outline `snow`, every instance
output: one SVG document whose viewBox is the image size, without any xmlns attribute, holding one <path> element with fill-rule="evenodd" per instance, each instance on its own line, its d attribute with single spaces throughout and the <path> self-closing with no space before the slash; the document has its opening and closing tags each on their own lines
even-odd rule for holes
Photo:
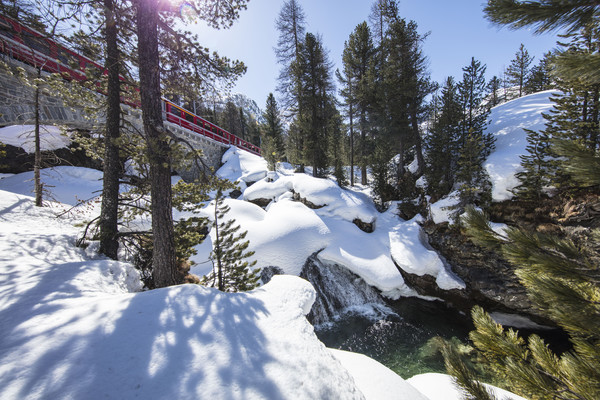
<svg viewBox="0 0 600 400">
<path fill-rule="evenodd" d="M 395 263 L 412 273 L 434 275 L 441 288 L 461 285 L 427 246 L 417 220 L 404 221 L 395 214 L 395 204 L 386 213 L 378 213 L 365 193 L 357 190 L 341 190 L 329 180 L 321 180 L 283 168 L 268 177 L 274 182 L 267 182 L 265 164 L 258 158 L 235 149 L 229 151 L 221 174 L 246 182 L 259 181 L 245 190 L 243 196 L 272 194 L 274 200 L 265 210 L 247 201 L 227 199 L 233 217 L 246 229 L 258 262 L 283 267 L 289 275 L 275 276 L 268 284 L 248 293 L 224 293 L 197 285 L 184 285 L 142 292 L 138 272 L 128 263 L 110 260 L 97 255 L 94 241 L 86 250 L 74 247 L 82 223 L 95 215 L 97 207 L 76 206 L 72 212 L 62 213 L 81 199 L 95 198 L 101 191 L 101 172 L 84 168 L 62 167 L 42 171 L 42 178 L 55 199 L 64 203 L 45 202 L 52 207 L 33 207 L 31 172 L 4 177 L 0 182 L 0 385 L 0 398 L 39 399 L 163 398 L 296 399 L 334 398 L 339 399 L 435 399 L 426 390 L 441 386 L 445 393 L 451 393 L 450 378 L 444 375 L 419 376 L 406 381 L 378 363 L 362 355 L 328 349 L 319 341 L 305 317 L 316 297 L 312 285 L 296 276 L 309 255 L 317 251 L 322 261 L 344 265 L 391 297 L 414 294 L 404 283 Z M 351 222 L 356 218 L 375 224 L 373 233 L 364 232 Z M 292 199 L 293 192 L 321 207 L 314 210 Z M 198 258 L 206 258 L 211 245 L 210 237 L 203 245 Z M 210 204 L 202 212 L 210 217 Z"/>
<path fill-rule="evenodd" d="M 552 90 L 528 95 L 497 106 L 493 108 L 489 117 L 491 121 L 487 128 L 487 132 L 493 133 L 496 139 L 495 150 L 488 158 L 484 164 L 492 183 L 492 197 L 494 201 L 503 201 L 513 198 L 511 190 L 518 186 L 519 182 L 515 175 L 521 169 L 519 156 L 527 154 L 526 148 L 527 144 L 525 129 L 536 130 L 543 130 L 545 121 L 541 113 L 546 113 L 552 108 L 553 104 L 550 100 L 551 95 L 557 92 Z"/>
<path fill-rule="evenodd" d="M 329 349 L 332 353 L 350 373 L 353 377 L 355 382 L 367 399 L 375 399 L 400 400 L 404 399 L 419 400 L 430 400 L 398 375 L 378 362 L 364 355 L 335 349 Z"/>
<path fill-rule="evenodd" d="M 51 208 L 34 208 L 31 197 L 0 191 L 0 303 L 0 398 L 39 399 L 163 398 L 300 399 L 328 398 L 359 399 L 363 397 L 350 375 L 318 340 L 305 317 L 315 298 L 315 291 L 308 282 L 293 276 L 276 276 L 269 284 L 252 292 L 240 294 L 227 294 L 196 285 L 184 285 L 147 292 L 134 292 L 141 288 L 137 272 L 128 264 L 93 256 L 73 246 L 78 230 L 72 224 L 78 221 L 72 217 L 56 218 Z"/>
<path fill-rule="evenodd" d="M 35 125 L 14 125 L 0 128 L 0 142 L 6 144 L 22 148 L 28 153 L 34 153 L 35 149 L 35 137 L 34 133 Z M 40 146 L 42 151 L 49 150 L 55 150 L 68 147 L 70 143 L 70 139 L 59 127 L 50 125 L 40 125 Z"/>
<path fill-rule="evenodd" d="M 102 187 L 102 172 L 92 169 L 79 167 L 63 166 L 59 166 L 41 170 L 41 179 L 48 196 L 51 200 L 71 205 L 75 205 L 82 201 L 86 201 L 95 198 L 101 193 Z M 3 190 L 24 195 L 33 195 L 34 191 L 34 176 L 32 171 L 6 177 L 0 180 L 0 190 Z"/>
<path fill-rule="evenodd" d="M 248 234 L 257 268 L 277 266 L 287 274 L 298 275 L 308 257 L 317 252 L 320 260 L 326 263 L 341 265 L 361 277 L 367 283 L 380 289 L 384 295 L 394 299 L 404 296 L 415 296 L 416 292 L 407 287 L 397 267 L 417 275 L 429 274 L 435 277 L 438 284 L 443 289 L 464 289 L 464 283 L 450 272 L 436 253 L 427 247 L 418 220 L 404 221 L 394 213 L 398 205 L 393 204 L 386 213 L 379 213 L 368 195 L 360 191 L 340 188 L 333 180 L 317 178 L 285 169 L 272 172 L 243 190 L 242 200 L 228 200 L 232 216 Z M 238 153 L 233 151 L 223 157 L 224 165 L 217 173 L 222 176 L 232 176 L 231 171 L 235 170 L 238 177 L 259 175 L 258 171 L 261 167 L 257 162 L 242 161 L 254 156 L 244 154 L 242 159 Z M 353 224 L 355 220 L 373 224 L 374 232 L 366 233 Z M 265 198 L 271 201 L 264 210 L 247 202 Z M 316 209 L 309 208 L 292 198 L 302 198 L 313 205 Z M 244 164 L 253 169 L 244 170 Z"/>
<path fill-rule="evenodd" d="M 445 222 L 452 222 L 452 214 L 454 210 L 451 208 L 459 204 L 459 194 L 457 190 L 453 192 L 434 203 L 430 204 L 429 208 L 430 216 L 435 224 L 439 224 Z"/>
<path fill-rule="evenodd" d="M 239 181 L 245 183 L 250 183 L 258 181 L 266 176 L 267 166 L 267 162 L 261 157 L 240 149 L 236 147 L 232 146 L 225 153 L 222 158 L 222 160 L 225 165 L 218 170 L 217 175 L 232 182 Z"/>
<path fill-rule="evenodd" d="M 408 379 L 407 382 L 417 389 L 431 400 L 458 400 L 464 398 L 459 388 L 454 385 L 452 376 L 436 373 L 427 373 L 418 375 Z M 502 389 L 486 384 L 484 384 L 488 390 L 492 392 L 498 399 L 509 400 L 526 400 L 524 398 Z"/>
<path fill-rule="evenodd" d="M 554 329 L 554 328 L 538 324 L 526 317 L 521 315 L 497 312 L 493 312 L 489 315 L 495 322 L 504 326 L 508 326 L 516 328 L 543 330 Z"/>
<path fill-rule="evenodd" d="M 457 289 L 465 289 L 466 285 L 457 277 L 447 270 L 443 262 L 435 251 L 424 246 L 423 233 L 419 224 L 423 218 L 419 215 L 410 221 L 394 226 L 390 231 L 391 255 L 393 259 L 404 271 L 421 276 L 427 274 L 436 278 L 436 282 L 439 287 L 444 290 Z"/>
</svg>

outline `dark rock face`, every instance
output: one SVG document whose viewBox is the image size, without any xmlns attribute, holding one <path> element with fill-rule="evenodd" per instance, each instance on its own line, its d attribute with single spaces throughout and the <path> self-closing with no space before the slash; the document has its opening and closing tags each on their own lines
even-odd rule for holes
<svg viewBox="0 0 600 400">
<path fill-rule="evenodd" d="M 260 272 L 260 278 L 263 284 L 267 283 L 271 280 L 273 276 L 278 275 L 283 275 L 284 271 L 280 268 L 275 266 L 268 266 L 263 268 L 262 268 Z"/>
<path fill-rule="evenodd" d="M 473 244 L 468 238 L 444 224 L 437 225 L 430 223 L 423 228 L 429 236 L 429 241 L 432 247 L 451 265 L 453 272 L 463 280 L 467 286 L 465 290 L 455 290 L 445 291 L 438 288 L 433 277 L 412 275 L 402 271 L 401 272 L 407 284 L 423 295 L 438 297 L 465 311 L 469 311 L 475 304 L 481 305 L 489 311 L 496 311 L 523 314 L 529 316 L 534 321 L 548 325 L 553 325 L 538 310 L 534 308 L 526 293 L 525 289 L 518 280 L 511 266 L 496 254 Z"/>
<path fill-rule="evenodd" d="M 293 192 L 293 199 L 300 202 L 308 207 L 308 208 L 313 209 L 319 209 L 325 206 L 327 204 L 320 205 L 316 205 L 306 199 L 301 197 L 299 193 Z"/>
<path fill-rule="evenodd" d="M 249 200 L 248 200 L 249 202 L 259 206 L 260 207 L 264 209 L 272 202 L 272 199 L 260 198 L 259 199 Z"/>
<path fill-rule="evenodd" d="M 385 306 L 385 301 L 376 289 L 368 285 L 365 281 L 342 266 L 325 264 L 320 261 L 316 253 L 309 257 L 304 266 L 300 276 L 310 282 L 317 292 L 316 300 L 306 318 L 314 325 L 330 321 L 344 310 L 354 306 L 363 306 L 367 304 Z"/>
<path fill-rule="evenodd" d="M 42 151 L 43 167 L 64 166 L 73 166 L 84 167 L 101 170 L 101 164 L 98 160 L 94 160 L 87 156 L 83 150 L 72 150 L 68 148 L 63 148 L 52 151 Z M 33 170 L 34 162 L 34 154 L 25 152 L 22 148 L 9 145 L 5 145 L 6 157 L 0 159 L 0 173 L 21 173 Z"/>
<path fill-rule="evenodd" d="M 238 199 L 242 194 L 242 193 L 239 189 L 235 189 L 231 191 L 229 195 L 231 199 Z"/>
<path fill-rule="evenodd" d="M 374 227 L 375 223 L 374 221 L 367 223 L 357 218 L 352 221 L 359 229 L 360 229 L 364 232 L 368 233 L 372 233 L 374 231 L 375 225 Z"/>
</svg>

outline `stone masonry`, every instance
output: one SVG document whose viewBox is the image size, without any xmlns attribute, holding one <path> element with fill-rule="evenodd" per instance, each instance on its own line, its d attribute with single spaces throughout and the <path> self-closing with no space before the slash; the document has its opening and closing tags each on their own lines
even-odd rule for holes
<svg viewBox="0 0 600 400">
<path fill-rule="evenodd" d="M 9 125 L 34 123 L 34 90 L 24 85 L 15 77 L 0 69 L 0 127 Z M 42 124 L 51 125 L 66 125 L 73 128 L 89 129 L 100 121 L 90 121 L 84 114 L 81 109 L 74 109 L 64 105 L 62 100 L 42 91 L 40 95 L 40 118 Z M 220 167 L 222 156 L 229 146 L 176 125 L 165 121 L 165 127 L 176 136 L 183 138 L 196 149 L 202 150 L 204 164 L 215 172 Z M 142 130 L 141 111 L 123 104 L 127 120 Z M 187 171 L 177 171 L 186 181 L 190 181 L 202 175 L 193 164 Z M 33 75 L 36 71 L 25 64 L 17 63 Z M 4 59 L 6 61 L 16 62 Z"/>
</svg>

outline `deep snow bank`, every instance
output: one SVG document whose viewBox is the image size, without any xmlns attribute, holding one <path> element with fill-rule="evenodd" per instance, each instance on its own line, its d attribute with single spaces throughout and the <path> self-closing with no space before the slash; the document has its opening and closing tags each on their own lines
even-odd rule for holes
<svg viewBox="0 0 600 400">
<path fill-rule="evenodd" d="M 243 190 L 243 200 L 227 200 L 232 215 L 247 233 L 258 267 L 275 266 L 282 268 L 287 274 L 298 275 L 309 256 L 318 251 L 320 261 L 344 266 L 391 298 L 415 295 L 414 291 L 406 286 L 398 268 L 417 275 L 428 274 L 434 276 L 442 289 L 463 288 L 464 284 L 449 271 L 435 252 L 427 248 L 420 228 L 415 221 L 403 221 L 395 213 L 396 207 L 392 206 L 386 213 L 379 213 L 370 198 L 362 192 L 341 188 L 332 180 L 315 178 L 305 174 L 293 173 L 288 169 L 267 173 L 258 157 L 233 147 L 223 157 L 224 165 L 218 173 L 231 179 L 249 183 L 258 176 L 265 177 Z M 362 230 L 355 224 L 356 219 L 375 227 L 370 234 Z M 271 201 L 264 210 L 248 202 L 259 199 Z M 310 208 L 292 198 L 302 199 L 311 204 Z"/>
<path fill-rule="evenodd" d="M 77 231 L 70 219 L 57 219 L 49 208 L 34 208 L 30 197 L 0 191 L 0 365 L 0 398 L 39 399 L 151 398 L 155 399 L 190 398 L 273 399 L 363 398 L 351 377 L 318 340 L 304 316 L 314 301 L 314 291 L 308 282 L 296 277 L 287 276 L 275 277 L 271 283 L 250 293 L 226 294 L 196 285 L 186 285 L 139 293 L 130 293 L 140 287 L 135 271 L 127 264 L 89 256 L 73 246 Z"/>
</svg>

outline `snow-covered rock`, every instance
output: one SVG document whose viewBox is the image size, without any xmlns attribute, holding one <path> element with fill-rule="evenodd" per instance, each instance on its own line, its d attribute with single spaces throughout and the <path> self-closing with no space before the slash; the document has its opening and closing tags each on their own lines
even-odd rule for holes
<svg viewBox="0 0 600 400">
<path fill-rule="evenodd" d="M 71 205 L 75 205 L 82 201 L 86 201 L 97 197 L 101 194 L 102 188 L 102 179 L 103 175 L 101 171 L 88 168 L 65 166 L 59 166 L 52 168 L 41 169 L 41 180 L 45 188 L 46 193 L 44 197 L 62 203 Z M 33 172 L 25 172 L 6 177 L 0 181 L 0 190 L 4 190 L 28 196 L 34 195 L 34 176 Z"/>
</svg>

